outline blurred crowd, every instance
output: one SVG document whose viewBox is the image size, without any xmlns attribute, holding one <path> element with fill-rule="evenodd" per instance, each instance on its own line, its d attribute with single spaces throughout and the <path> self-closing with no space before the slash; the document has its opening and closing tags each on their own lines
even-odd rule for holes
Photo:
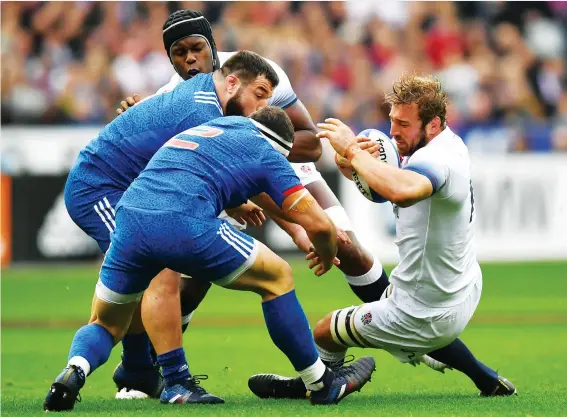
<svg viewBox="0 0 567 417">
<path fill-rule="evenodd" d="M 286 71 L 296 92 L 316 122 L 332 115 L 346 121 L 356 130 L 372 127 L 388 129 L 388 110 L 383 103 L 383 93 L 391 88 L 392 81 L 405 71 L 432 72 L 441 79 L 452 100 L 448 119 L 451 127 L 469 138 L 472 146 L 509 151 L 540 150 L 567 150 L 567 2 L 414 2 L 353 0 L 342 2 L 2 2 L 1 64 L 2 124 L 101 124 L 110 121 L 120 100 L 135 93 L 145 96 L 153 93 L 170 79 L 173 71 L 162 44 L 162 25 L 172 11 L 183 8 L 200 9 L 211 22 L 219 51 L 250 49 L 278 62 Z"/>
</svg>

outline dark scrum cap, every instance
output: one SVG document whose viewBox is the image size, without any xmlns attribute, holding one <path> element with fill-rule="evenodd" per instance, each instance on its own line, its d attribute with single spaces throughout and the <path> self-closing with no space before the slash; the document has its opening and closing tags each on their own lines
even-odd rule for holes
<svg viewBox="0 0 567 417">
<path fill-rule="evenodd" d="M 178 41 L 191 36 L 199 36 L 204 38 L 207 42 L 212 52 L 213 66 L 213 70 L 220 68 L 220 64 L 214 39 L 211 26 L 208 20 L 199 12 L 187 9 L 189 10 L 180 10 L 172 13 L 163 25 L 163 42 L 168 56 L 171 61 L 171 47 Z"/>
</svg>

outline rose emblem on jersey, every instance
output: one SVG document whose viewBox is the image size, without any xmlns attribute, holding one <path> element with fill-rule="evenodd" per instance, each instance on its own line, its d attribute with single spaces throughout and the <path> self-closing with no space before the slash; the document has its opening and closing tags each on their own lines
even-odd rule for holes
<svg viewBox="0 0 567 417">
<path fill-rule="evenodd" d="M 301 169 L 302 172 L 306 174 L 310 174 L 312 171 L 311 167 L 308 165 L 302 165 L 300 169 Z"/>
<path fill-rule="evenodd" d="M 371 323 L 372 320 L 372 316 L 371 312 L 366 312 L 361 318 L 361 322 L 362 320 L 363 325 L 367 325 Z"/>
</svg>

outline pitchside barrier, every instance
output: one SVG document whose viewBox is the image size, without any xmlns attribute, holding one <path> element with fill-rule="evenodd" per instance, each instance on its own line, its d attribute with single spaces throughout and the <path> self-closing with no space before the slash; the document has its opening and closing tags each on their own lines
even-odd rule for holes
<svg viewBox="0 0 567 417">
<path fill-rule="evenodd" d="M 93 259 L 99 256 L 97 245 L 73 223 L 67 214 L 63 200 L 63 189 L 67 173 L 80 149 L 99 132 L 99 127 L 84 128 L 40 127 L 3 127 L 0 148 L 2 158 L 1 229 L 0 251 L 3 267 L 11 262 L 32 261 L 68 261 Z M 476 244 L 479 260 L 497 261 L 567 259 L 567 154 L 538 153 L 534 154 L 493 154 L 473 155 L 473 180 L 475 209 L 477 216 Z M 324 177 L 341 201 L 350 217 L 359 240 L 385 262 L 396 262 L 398 258 L 397 249 L 394 242 L 395 228 L 391 204 L 373 204 L 360 195 L 352 183 L 342 177 L 334 168 L 330 151 L 325 146 L 325 154 L 319 164 Z M 268 222 L 263 228 L 250 228 L 250 233 L 279 253 L 287 254 L 297 252 L 291 240 L 273 222 Z"/>
</svg>

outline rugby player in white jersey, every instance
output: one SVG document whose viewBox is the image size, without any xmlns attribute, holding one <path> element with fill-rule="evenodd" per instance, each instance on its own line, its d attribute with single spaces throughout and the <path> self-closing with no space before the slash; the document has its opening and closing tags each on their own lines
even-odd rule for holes
<svg viewBox="0 0 567 417">
<path fill-rule="evenodd" d="M 460 137 L 453 133 L 446 123 L 447 96 L 438 81 L 431 76 L 403 75 L 393 86 L 392 92 L 386 95 L 386 101 L 390 104 L 391 134 L 403 159 L 401 169 L 384 164 L 359 148 L 353 131 L 338 119 L 329 119 L 317 126 L 323 130 L 316 136 L 328 139 L 338 155 L 337 162 L 342 167 L 353 167 L 374 191 L 393 203 L 396 220 L 396 243 L 399 249 L 400 262 L 390 275 L 390 285 L 381 300 L 334 311 L 317 323 L 314 335 L 322 359 L 331 362 L 343 362 L 348 347 L 376 348 L 385 350 L 404 363 L 416 364 L 424 362 L 438 371 L 448 367 L 464 372 L 475 383 L 482 396 L 513 395 L 516 391 L 514 385 L 478 360 L 458 337 L 471 318 L 479 302 L 482 288 L 482 275 L 473 244 L 476 215 L 468 150 Z M 263 374 L 254 376 L 249 381 L 250 390 L 261 397 L 301 398 L 307 393 L 293 379 Z"/>
<path fill-rule="evenodd" d="M 340 235 L 337 257 L 340 261 L 338 267 L 343 273 L 354 293 L 364 302 L 377 301 L 389 284 L 387 275 L 378 259 L 360 245 L 353 232 L 351 223 L 344 209 L 313 163 L 320 158 L 322 150 L 320 139 L 316 137 L 317 130 L 306 108 L 297 97 L 286 74 L 276 63 L 268 60 L 277 72 L 280 81 L 267 105 L 282 107 L 291 119 L 295 130 L 294 145 L 288 158 L 302 183 L 335 223 Z M 200 73 L 209 73 L 221 65 L 235 52 L 217 52 L 210 24 L 201 13 L 190 10 L 182 10 L 173 13 L 163 25 L 164 46 L 176 72 L 168 84 L 159 89 L 156 94 L 171 91 L 180 83 Z M 143 297 L 142 306 L 145 320 L 156 320 L 163 323 L 172 323 L 179 312 L 175 310 L 175 292 L 179 291 L 179 277 L 171 272 L 162 274 L 154 279 Z M 155 384 L 147 379 L 147 372 L 143 384 L 138 383 L 139 377 L 135 369 L 126 369 L 122 363 L 113 376 L 119 391 L 117 395 L 118 399 L 144 398 L 158 382 L 160 373 L 156 372 Z M 211 286 L 203 280 L 182 279 L 181 284 L 181 298 L 183 331 L 187 326 L 193 313 Z M 308 252 L 310 243 L 304 230 L 297 225 L 285 221 L 277 216 L 273 203 L 261 199 L 255 201 L 263 207 L 282 229 L 286 231 L 301 250 Z M 123 356 L 131 354 L 134 358 L 146 349 L 148 341 L 144 341 L 143 327 L 134 319 L 133 324 L 123 341 Z M 248 205 L 229 214 L 236 218 L 243 218 L 257 225 L 264 220 L 263 214 L 255 205 Z M 121 103 L 122 108 L 116 111 L 120 114 L 141 99 L 134 95 Z M 163 326 L 163 339 L 168 337 L 168 326 Z M 231 221 L 233 225 L 238 226 L 237 221 Z"/>
</svg>

